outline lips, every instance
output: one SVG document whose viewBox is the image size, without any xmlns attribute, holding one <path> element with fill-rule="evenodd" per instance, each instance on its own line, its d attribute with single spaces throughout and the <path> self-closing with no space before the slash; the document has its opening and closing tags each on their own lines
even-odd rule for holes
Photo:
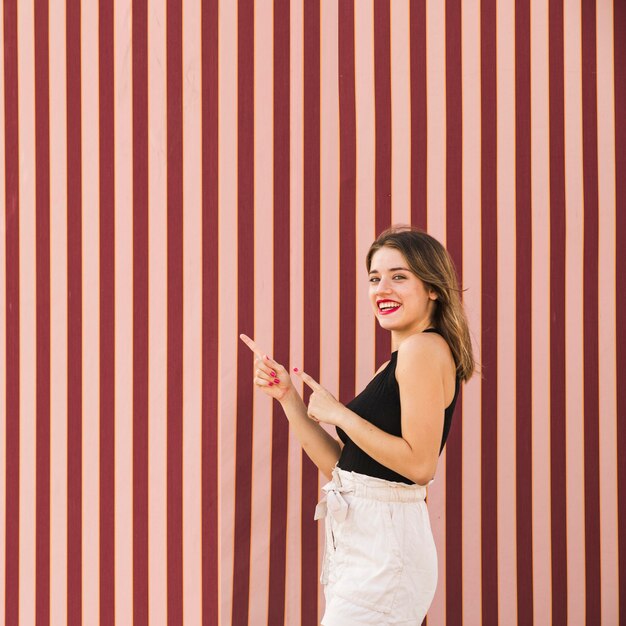
<svg viewBox="0 0 626 626">
<path fill-rule="evenodd" d="M 388 315 L 392 314 L 398 310 L 401 306 L 401 304 L 391 300 L 379 300 L 377 304 L 380 315 Z M 384 307 L 381 305 L 385 305 Z"/>
</svg>

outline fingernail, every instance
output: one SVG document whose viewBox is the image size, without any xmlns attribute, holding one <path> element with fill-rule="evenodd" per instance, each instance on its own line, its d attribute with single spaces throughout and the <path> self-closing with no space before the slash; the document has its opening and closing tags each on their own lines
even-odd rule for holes
<svg viewBox="0 0 626 626">
<path fill-rule="evenodd" d="M 274 382 L 278 384 L 280 383 L 280 380 L 277 378 L 276 379 L 275 377 Z"/>
<path fill-rule="evenodd" d="M 270 374 L 270 376 L 274 377 L 276 376 L 275 372 L 272 371 Z"/>
<path fill-rule="evenodd" d="M 294 367 L 293 370 L 294 372 L 298 372 L 299 371 L 297 367 Z"/>
<path fill-rule="evenodd" d="M 273 384 L 271 381 L 269 384 L 270 387 L 274 385 Z"/>
</svg>

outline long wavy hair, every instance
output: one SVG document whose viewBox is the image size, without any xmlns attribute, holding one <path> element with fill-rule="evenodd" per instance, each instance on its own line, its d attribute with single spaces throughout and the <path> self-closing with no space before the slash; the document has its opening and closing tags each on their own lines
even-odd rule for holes
<svg viewBox="0 0 626 626">
<path fill-rule="evenodd" d="M 441 333 L 450 347 L 457 367 L 457 376 L 464 381 L 468 381 L 477 369 L 474 358 L 469 328 L 462 300 L 462 291 L 459 287 L 457 273 L 451 256 L 441 243 L 425 232 L 413 226 L 407 225 L 394 225 L 382 232 L 369 248 L 366 258 L 366 266 L 369 274 L 373 254 L 382 247 L 395 248 L 403 254 L 411 271 L 423 282 L 426 288 L 434 290 L 437 295 L 432 323 Z"/>
</svg>

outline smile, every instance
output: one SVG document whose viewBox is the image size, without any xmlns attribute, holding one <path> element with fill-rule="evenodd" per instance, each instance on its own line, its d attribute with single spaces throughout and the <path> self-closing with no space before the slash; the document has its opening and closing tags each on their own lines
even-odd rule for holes
<svg viewBox="0 0 626 626">
<path fill-rule="evenodd" d="M 379 313 L 382 315 L 389 315 L 395 313 L 402 305 L 398 303 L 390 300 L 384 300 L 377 303 L 378 305 Z"/>
</svg>

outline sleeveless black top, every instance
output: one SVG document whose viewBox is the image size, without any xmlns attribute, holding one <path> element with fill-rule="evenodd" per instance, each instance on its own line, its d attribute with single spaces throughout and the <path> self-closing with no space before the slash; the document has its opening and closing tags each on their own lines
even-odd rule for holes
<svg viewBox="0 0 626 626">
<path fill-rule="evenodd" d="M 391 359 L 387 366 L 370 381 L 363 391 L 345 406 L 384 431 L 396 436 L 401 436 L 401 410 L 399 388 L 395 375 L 397 356 L 397 350 L 391 353 Z M 337 427 L 337 433 L 344 444 L 338 465 L 342 470 L 352 471 L 392 481 L 413 484 L 412 481 L 381 464 L 368 455 L 353 442 L 344 431 Z M 440 454 L 443 449 L 450 429 L 452 416 L 460 389 L 460 380 L 457 375 L 456 380 L 454 398 L 444 413 L 444 422 Z M 424 331 L 441 333 L 432 327 Z"/>
</svg>

